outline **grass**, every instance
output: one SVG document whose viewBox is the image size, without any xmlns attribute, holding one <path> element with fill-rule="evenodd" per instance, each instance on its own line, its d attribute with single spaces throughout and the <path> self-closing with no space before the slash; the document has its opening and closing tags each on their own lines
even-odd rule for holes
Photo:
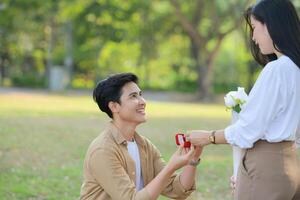
<svg viewBox="0 0 300 200">
<path fill-rule="evenodd" d="M 53 200 L 74 199 L 78 198 L 82 181 L 82 169 L 84 156 L 90 142 L 98 135 L 109 120 L 105 115 L 98 111 L 97 105 L 92 102 L 91 97 L 83 96 L 70 96 L 47 94 L 6 93 L 0 95 L 0 199 L 19 200 L 40 200 L 45 199 Z M 191 129 L 215 129 L 224 127 L 229 123 L 230 117 L 223 105 L 147 102 L 148 122 L 139 127 L 138 132 L 152 140 L 167 160 L 176 148 L 173 141 L 174 133 Z M 232 199 L 228 183 L 232 170 L 232 160 L 230 146 L 221 145 L 217 147 L 208 147 L 203 151 L 202 162 L 199 166 L 197 181 L 198 189 L 189 199 Z M 167 198 L 161 197 L 161 200 Z"/>
</svg>

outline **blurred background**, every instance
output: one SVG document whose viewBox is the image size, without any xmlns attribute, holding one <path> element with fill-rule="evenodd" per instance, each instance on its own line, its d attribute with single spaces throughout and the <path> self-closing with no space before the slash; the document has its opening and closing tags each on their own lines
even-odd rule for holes
<svg viewBox="0 0 300 200">
<path fill-rule="evenodd" d="M 129 71 L 136 73 L 141 79 L 141 85 L 144 89 L 157 90 L 172 90 L 197 93 L 200 98 L 205 98 L 212 94 L 224 92 L 234 88 L 238 85 L 244 85 L 247 89 L 251 87 L 259 69 L 251 57 L 247 48 L 247 40 L 243 18 L 243 12 L 251 0 L 216 0 L 212 1 L 196 0 L 179 1 L 173 0 L 166 1 L 132 0 L 65 0 L 61 1 L 55 0 L 40 1 L 36 0 L 1 0 L 0 5 L 0 85 L 7 87 L 11 86 L 24 87 L 47 88 L 54 90 L 61 90 L 66 88 L 83 89 L 91 89 L 99 79 L 105 78 L 108 74 Z"/>
<path fill-rule="evenodd" d="M 261 69 L 253 60 L 249 50 L 246 27 L 243 17 L 243 12 L 254 0 L 132 0 L 0 0 L 0 199 L 78 199 L 82 177 L 82 166 L 85 153 L 89 144 L 101 131 L 109 119 L 101 113 L 92 101 L 91 92 L 97 82 L 112 73 L 133 72 L 139 76 L 141 88 L 146 91 L 148 122 L 140 127 L 139 132 L 152 140 L 167 160 L 177 147 L 170 140 L 176 132 L 191 129 L 214 129 L 223 128 L 230 123 L 230 112 L 226 112 L 222 99 L 225 93 L 239 86 L 245 87 L 249 92 Z M 229 182 L 232 171 L 231 147 L 221 146 L 205 148 L 197 179 L 198 189 L 190 199 L 232 199 Z M 300 0 L 294 2 L 300 13 Z"/>
</svg>

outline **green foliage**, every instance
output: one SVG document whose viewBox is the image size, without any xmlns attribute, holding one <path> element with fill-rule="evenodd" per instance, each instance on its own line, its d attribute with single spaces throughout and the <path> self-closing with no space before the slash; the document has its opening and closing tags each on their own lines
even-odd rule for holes
<svg viewBox="0 0 300 200">
<path fill-rule="evenodd" d="M 87 76 L 81 75 L 83 76 L 80 76 L 76 75 L 78 76 L 74 77 L 71 83 L 72 88 L 79 89 L 93 89 L 95 86 L 95 84 L 93 80 Z"/>
<path fill-rule="evenodd" d="M 28 86 L 33 85 L 40 85 L 29 78 L 15 77 L 15 73 L 25 73 L 36 74 L 43 79 L 47 79 L 47 65 L 64 65 L 67 54 L 66 49 L 66 28 L 69 21 L 72 25 L 72 45 L 73 65 L 72 74 L 73 79 L 71 85 L 76 88 L 92 87 L 91 83 L 112 73 L 130 71 L 135 73 L 141 78 L 143 87 L 160 90 L 174 90 L 194 92 L 198 86 L 197 78 L 198 74 L 195 61 L 191 55 L 191 41 L 182 29 L 173 7 L 169 1 L 147 1 L 133 0 L 129 1 L 115 0 L 65 0 L 61 1 L 11 0 L 4 0 L 0 5 L 5 5 L 0 11 L 1 15 L 0 24 L 0 61 L 7 55 L 5 62 L 0 62 L 6 64 L 0 67 L 4 72 L 4 78 L 11 78 L 17 85 L 24 84 Z M 214 92 L 225 92 L 228 88 L 246 84 L 248 72 L 247 67 L 249 54 L 243 44 L 243 38 L 239 36 L 238 43 L 236 37 L 239 33 L 234 33 L 227 38 L 218 55 L 215 63 L 214 82 Z M 243 1 L 232 0 L 228 1 L 215 0 L 203 2 L 203 11 L 200 22 L 196 27 L 205 38 L 201 41 L 207 45 L 200 51 L 200 57 L 207 58 L 207 54 L 217 45 L 215 38 L 218 31 L 225 32 L 233 23 L 234 17 L 241 15 Z M 189 21 L 193 19 L 193 14 L 196 9 L 196 0 L 180 1 L 180 6 Z"/>
<path fill-rule="evenodd" d="M 45 88 L 46 86 L 46 82 L 44 78 L 43 77 L 39 77 L 34 74 L 23 74 L 21 75 L 15 75 L 11 77 L 12 84 L 13 86 L 22 87 L 42 88 Z"/>
<path fill-rule="evenodd" d="M 130 71 L 134 72 L 137 66 L 136 62 L 138 57 L 140 53 L 139 48 L 139 44 L 137 43 L 132 43 L 122 42 L 118 43 L 112 42 L 108 42 L 103 48 L 99 56 L 99 60 L 98 62 L 100 67 L 99 72 L 101 72 L 101 74 L 106 74 Z"/>
<path fill-rule="evenodd" d="M 237 88 L 237 86 L 247 87 L 247 82 L 249 78 L 248 67 L 247 63 L 252 59 L 251 55 L 249 53 L 246 49 L 244 40 L 239 32 L 235 32 L 228 36 L 224 41 L 220 50 L 218 58 L 216 60 L 214 70 L 214 77 L 216 77 L 214 80 L 214 91 L 217 93 L 225 93 L 229 91 Z"/>
</svg>

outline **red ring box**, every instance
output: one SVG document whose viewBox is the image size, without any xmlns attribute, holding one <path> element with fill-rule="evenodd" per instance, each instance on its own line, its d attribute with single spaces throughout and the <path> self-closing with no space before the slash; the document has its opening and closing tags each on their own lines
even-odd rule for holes
<svg viewBox="0 0 300 200">
<path fill-rule="evenodd" d="M 186 141 L 186 137 L 185 134 L 179 133 L 178 133 L 175 135 L 175 139 L 176 143 L 178 146 L 182 144 L 183 143 L 184 143 L 184 147 L 186 148 L 190 148 L 191 144 L 189 141 Z"/>
</svg>

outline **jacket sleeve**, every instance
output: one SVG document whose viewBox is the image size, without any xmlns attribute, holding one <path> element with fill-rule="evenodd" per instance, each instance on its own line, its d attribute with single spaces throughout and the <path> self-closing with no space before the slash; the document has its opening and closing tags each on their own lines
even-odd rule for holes
<svg viewBox="0 0 300 200">
<path fill-rule="evenodd" d="M 185 190 L 180 181 L 180 174 L 178 174 L 174 173 L 169 179 L 166 188 L 162 191 L 162 195 L 174 199 L 186 199 L 196 188 L 194 183 L 193 187 L 189 190 Z M 154 156 L 154 162 L 155 176 L 164 168 L 166 164 L 159 151 L 154 145 L 152 145 L 152 149 Z"/>
<path fill-rule="evenodd" d="M 126 199 L 131 200 L 150 200 L 150 196 L 148 192 L 145 188 L 139 191 L 136 190 L 135 185 L 131 180 L 129 176 L 125 170 L 122 166 L 120 161 L 115 153 L 106 149 L 96 149 L 91 155 L 88 161 L 88 166 L 93 175 L 95 179 L 104 189 L 107 194 L 114 200 Z"/>
</svg>

